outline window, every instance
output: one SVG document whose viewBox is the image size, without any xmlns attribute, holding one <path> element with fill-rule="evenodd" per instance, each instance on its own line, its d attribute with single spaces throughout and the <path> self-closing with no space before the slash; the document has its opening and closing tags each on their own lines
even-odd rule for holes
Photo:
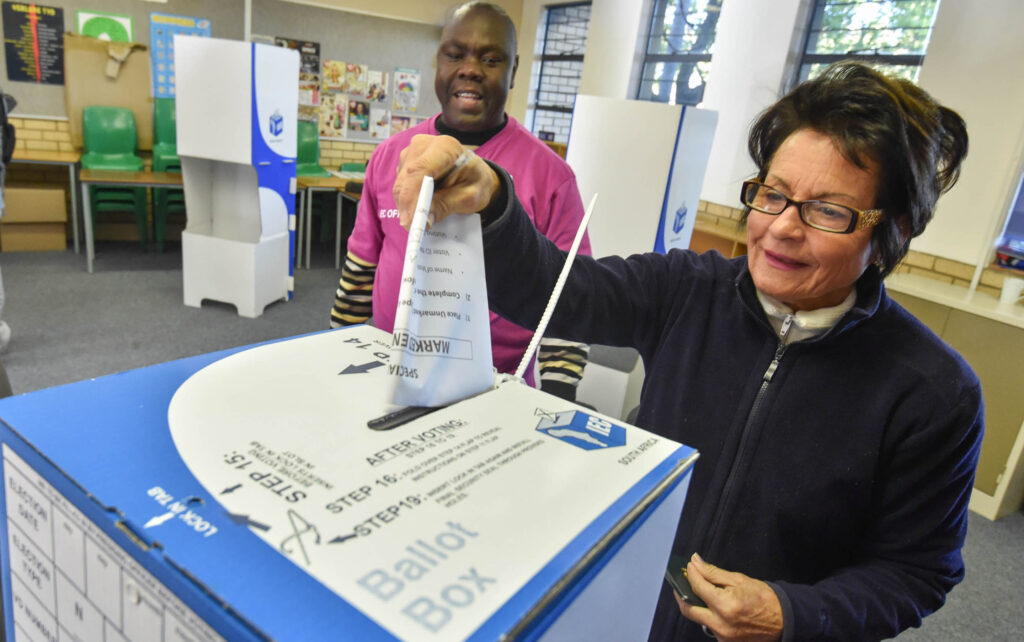
<svg viewBox="0 0 1024 642">
<path fill-rule="evenodd" d="M 684 105 L 698 105 L 703 97 L 722 0 L 654 0 L 637 99 Z"/>
<path fill-rule="evenodd" d="M 575 98 L 579 88 L 591 10 L 591 2 L 548 6 L 538 28 L 537 43 L 531 92 L 531 130 L 542 139 L 563 143 L 567 143 Z"/>
<path fill-rule="evenodd" d="M 851 59 L 863 61 L 882 71 L 916 81 L 925 54 L 940 0 L 815 0 L 814 6 L 797 82 L 801 82 L 816 75 L 829 64 L 841 60 Z"/>
</svg>

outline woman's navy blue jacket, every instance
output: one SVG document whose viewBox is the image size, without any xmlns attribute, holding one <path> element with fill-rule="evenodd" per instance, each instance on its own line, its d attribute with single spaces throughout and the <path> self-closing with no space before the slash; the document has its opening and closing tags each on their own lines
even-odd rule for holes
<svg viewBox="0 0 1024 642">
<path fill-rule="evenodd" d="M 966 532 L 968 505 L 983 432 L 983 405 L 979 381 L 963 359 L 886 294 L 877 270 L 871 266 L 857 283 L 857 304 L 826 335 L 782 348 L 759 303 L 744 258 L 726 259 L 717 254 L 674 250 L 667 253 L 576 260 L 546 335 L 571 340 L 636 348 L 642 356 L 646 374 L 636 425 L 700 450 L 673 547 L 678 554 L 697 552 L 709 563 L 771 583 L 783 606 L 785 639 L 881 639 L 913 626 L 944 603 L 946 593 L 964 577 L 961 549 Z M 503 213 L 485 224 L 484 241 L 489 302 L 493 311 L 528 328 L 536 326 L 564 260 L 564 254 L 534 230 L 515 198 L 509 198 Z M 682 618 L 668 590 L 663 591 L 650 636 L 656 640 L 707 639 L 698 627 Z M 508 174 L 499 171 L 506 193 L 513 194 Z"/>
</svg>

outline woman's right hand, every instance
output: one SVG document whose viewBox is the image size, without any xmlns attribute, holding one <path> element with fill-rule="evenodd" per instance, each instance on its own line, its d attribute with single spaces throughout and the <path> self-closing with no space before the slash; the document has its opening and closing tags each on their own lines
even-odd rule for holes
<svg viewBox="0 0 1024 642">
<path fill-rule="evenodd" d="M 500 185 L 498 175 L 483 160 L 465 148 L 454 138 L 445 136 L 415 135 L 408 147 L 402 151 L 393 190 L 402 226 L 408 229 L 411 224 L 423 178 L 430 175 L 435 181 L 435 190 L 430 210 L 432 223 L 437 223 L 449 215 L 475 213 L 484 209 L 498 193 Z"/>
</svg>

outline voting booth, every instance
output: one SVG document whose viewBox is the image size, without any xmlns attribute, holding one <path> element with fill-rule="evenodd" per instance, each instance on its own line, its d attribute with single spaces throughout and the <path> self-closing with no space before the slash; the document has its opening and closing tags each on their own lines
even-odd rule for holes
<svg viewBox="0 0 1024 642">
<path fill-rule="evenodd" d="M 598 206 L 588 231 L 594 257 L 639 253 L 689 247 L 700 199 L 702 185 L 717 121 L 716 111 L 644 101 L 577 95 L 566 157 L 575 174 L 584 203 L 598 193 Z M 636 353 L 595 346 L 577 393 L 577 398 L 616 418 L 625 418 L 638 403 L 644 372 Z"/>
<path fill-rule="evenodd" d="M 258 317 L 268 303 L 291 297 L 294 236 L 299 54 L 294 50 L 253 43 L 175 35 L 177 149 L 181 162 L 188 220 L 182 238 L 184 304 L 199 308 L 203 299 L 232 303 L 242 317 Z"/>
<path fill-rule="evenodd" d="M 594 256 L 621 255 L 688 247 L 699 203 L 702 185 L 717 121 L 717 113 L 709 110 L 650 102 L 577 95 L 566 157 L 575 174 L 584 203 L 596 193 L 600 194 L 598 209 L 588 230 Z"/>
<path fill-rule="evenodd" d="M 649 628 L 696 452 L 678 444 L 512 381 L 388 431 L 369 430 L 366 422 L 389 409 L 383 393 L 391 335 L 370 327 L 356 327 L 215 353 L 0 400 L 2 582 L 6 632 L 9 640 L 370 640 L 544 639 L 643 640 Z"/>
</svg>

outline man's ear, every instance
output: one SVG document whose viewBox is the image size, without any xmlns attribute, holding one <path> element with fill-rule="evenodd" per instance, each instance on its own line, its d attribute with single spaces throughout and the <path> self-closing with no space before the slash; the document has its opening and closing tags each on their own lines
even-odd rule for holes
<svg viewBox="0 0 1024 642">
<path fill-rule="evenodd" d="M 518 54 L 516 54 L 513 61 L 512 70 L 512 76 L 509 88 L 514 88 L 515 84 L 515 79 L 516 73 L 518 68 L 519 58 Z"/>
</svg>

